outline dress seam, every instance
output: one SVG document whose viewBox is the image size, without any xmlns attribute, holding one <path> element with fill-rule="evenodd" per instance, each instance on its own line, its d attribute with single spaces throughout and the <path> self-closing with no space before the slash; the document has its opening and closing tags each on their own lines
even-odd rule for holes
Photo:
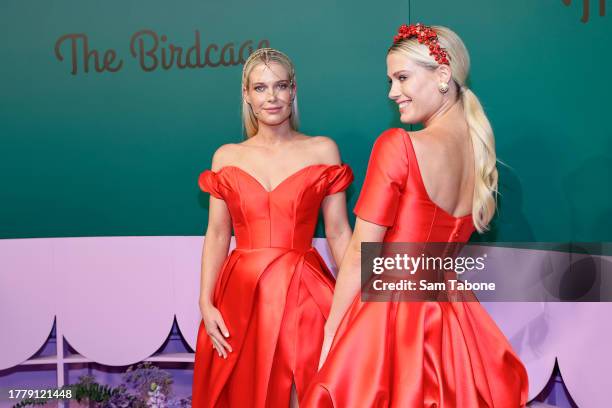
<svg viewBox="0 0 612 408">
<path fill-rule="evenodd" d="M 429 242 L 433 228 L 433 226 L 437 216 L 437 211 L 438 211 L 437 207 L 434 207 L 434 212 L 429 228 L 427 237 L 425 241 L 425 242 Z"/>
<path fill-rule="evenodd" d="M 253 240 L 252 232 L 250 227 L 250 223 L 246 222 L 244 222 L 245 226 L 246 227 L 249 239 L 249 248 L 252 248 L 252 244 Z M 235 172 L 233 172 L 233 177 L 235 186 L 236 186 L 239 197 L 242 197 L 242 190 L 237 178 Z M 240 199 L 240 207 L 242 215 L 242 216 L 246 221 L 246 211 L 244 207 L 244 200 Z M 233 232 L 236 233 L 236 231 Z"/>
<path fill-rule="evenodd" d="M 295 237 L 297 225 L 297 219 L 298 207 L 301 202 L 304 191 L 304 185 L 302 182 L 302 186 L 298 195 L 296 199 L 293 204 L 292 219 L 293 217 L 293 227 L 291 231 L 291 245 L 294 249 L 296 245 L 295 241 Z M 306 179 L 308 179 L 311 173 L 312 167 L 306 171 Z M 312 239 L 310 245 L 312 247 Z M 318 222 L 318 215 L 317 220 Z M 316 229 L 316 223 L 315 226 Z"/>
<path fill-rule="evenodd" d="M 402 192 L 406 189 L 411 172 L 410 166 L 412 162 L 411 158 L 408 152 L 408 147 L 406 143 L 406 138 L 410 137 L 409 133 L 404 130 L 404 133 L 402 139 L 403 144 L 404 148 L 405 157 L 407 158 L 407 167 L 406 165 L 407 171 L 406 177 L 404 183 L 402 187 Z"/>
</svg>

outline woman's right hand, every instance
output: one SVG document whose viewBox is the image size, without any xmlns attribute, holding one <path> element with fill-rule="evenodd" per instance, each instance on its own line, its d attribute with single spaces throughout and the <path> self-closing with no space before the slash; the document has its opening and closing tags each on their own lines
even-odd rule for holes
<svg viewBox="0 0 612 408">
<path fill-rule="evenodd" d="M 207 334 L 210 336 L 214 349 L 216 350 L 220 357 L 227 358 L 228 352 L 232 352 L 232 348 L 226 340 L 229 336 L 229 332 L 226 326 L 219 310 L 211 304 L 201 306 L 201 311 Z"/>
</svg>

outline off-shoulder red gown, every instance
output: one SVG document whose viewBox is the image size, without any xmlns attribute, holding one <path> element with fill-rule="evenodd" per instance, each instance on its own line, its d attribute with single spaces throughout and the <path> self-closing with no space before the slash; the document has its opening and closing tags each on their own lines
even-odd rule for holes
<svg viewBox="0 0 612 408">
<path fill-rule="evenodd" d="M 527 403 L 528 381 L 526 370 L 507 340 L 479 302 L 362 302 L 358 294 L 342 320 L 325 363 L 311 385 L 300 408 L 321 407 L 360 408 L 383 407 L 411 408 L 422 407 L 435 408 L 520 407 Z M 410 136 L 402 129 L 389 129 L 377 139 L 372 152 L 365 181 L 354 213 L 364 220 L 388 227 L 384 242 L 466 242 L 475 229 L 470 215 L 455 217 L 438 206 L 430 199 L 424 186 Z"/>
<path fill-rule="evenodd" d="M 319 254 L 311 245 L 322 200 L 326 196 L 345 190 L 353 180 L 352 170 L 346 165 L 320 165 L 308 166 L 289 176 L 271 191 L 267 191 L 253 176 L 236 166 L 227 166 L 216 172 L 206 170 L 199 176 L 199 185 L 202 190 L 225 201 L 231 216 L 237 246 L 227 257 L 219 274 L 214 293 L 214 303 L 221 313 L 230 333 L 228 340 L 233 349 L 226 359 L 217 355 L 201 321 L 198 334 L 194 369 L 192 403 L 193 408 L 214 407 L 289 407 L 291 385 L 294 381 L 299 401 L 301 400 L 312 377 L 316 373 L 323 336 L 323 327 L 329 311 L 333 294 L 334 278 Z"/>
</svg>

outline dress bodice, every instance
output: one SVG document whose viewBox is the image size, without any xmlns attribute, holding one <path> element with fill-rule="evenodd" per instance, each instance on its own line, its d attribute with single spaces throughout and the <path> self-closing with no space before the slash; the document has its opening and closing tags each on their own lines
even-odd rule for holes
<svg viewBox="0 0 612 408">
<path fill-rule="evenodd" d="M 311 247 L 321 203 L 324 197 L 345 190 L 353 180 L 353 172 L 347 164 L 337 165 L 316 164 L 304 167 L 286 178 L 271 191 L 266 190 L 260 182 L 247 172 L 236 166 L 226 166 L 215 172 L 207 170 L 201 173 L 198 181 L 201 189 L 217 198 L 225 201 L 231 216 L 237 249 L 249 249 L 275 247 L 305 250 Z"/>
<path fill-rule="evenodd" d="M 384 242 L 466 242 L 475 229 L 471 214 L 460 217 L 456 217 L 448 213 L 433 202 L 426 191 L 410 136 L 404 129 L 394 128 L 383 132 L 375 142 L 371 155 L 365 180 L 357 203 L 354 210 L 355 214 L 364 220 L 389 227 L 384 238 Z"/>
</svg>

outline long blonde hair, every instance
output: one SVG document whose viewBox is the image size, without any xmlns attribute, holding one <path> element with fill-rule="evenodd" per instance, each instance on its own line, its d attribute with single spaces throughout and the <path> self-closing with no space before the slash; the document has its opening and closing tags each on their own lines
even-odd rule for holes
<svg viewBox="0 0 612 408">
<path fill-rule="evenodd" d="M 445 49 L 449 57 L 453 81 L 463 107 L 474 152 L 475 180 L 472 210 L 473 222 L 477 231 L 481 233 L 488 230 L 490 222 L 496 211 L 498 188 L 498 173 L 496 165 L 495 139 L 491 125 L 477 97 L 466 85 L 470 67 L 470 59 L 467 49 L 459 36 L 447 27 L 439 26 L 431 26 L 437 34 L 440 46 Z M 401 52 L 418 64 L 430 70 L 435 70 L 439 65 L 429 53 L 428 47 L 419 43 L 416 37 L 399 40 L 389 49 L 389 53 L 396 52 Z"/>
<path fill-rule="evenodd" d="M 297 97 L 295 94 L 295 70 L 292 62 L 287 55 L 275 49 L 269 48 L 261 48 L 252 53 L 245 62 L 242 74 L 242 90 L 248 89 L 249 85 L 249 76 L 253 69 L 260 64 L 278 63 L 286 69 L 289 74 L 289 79 L 293 94 L 293 102 L 291 107 L 290 124 L 291 128 L 297 131 L 299 127 L 299 119 Z M 243 130 L 247 138 L 254 136 L 258 130 L 258 124 L 257 119 L 251 107 L 243 96 L 242 101 L 242 114 Z"/>
</svg>

